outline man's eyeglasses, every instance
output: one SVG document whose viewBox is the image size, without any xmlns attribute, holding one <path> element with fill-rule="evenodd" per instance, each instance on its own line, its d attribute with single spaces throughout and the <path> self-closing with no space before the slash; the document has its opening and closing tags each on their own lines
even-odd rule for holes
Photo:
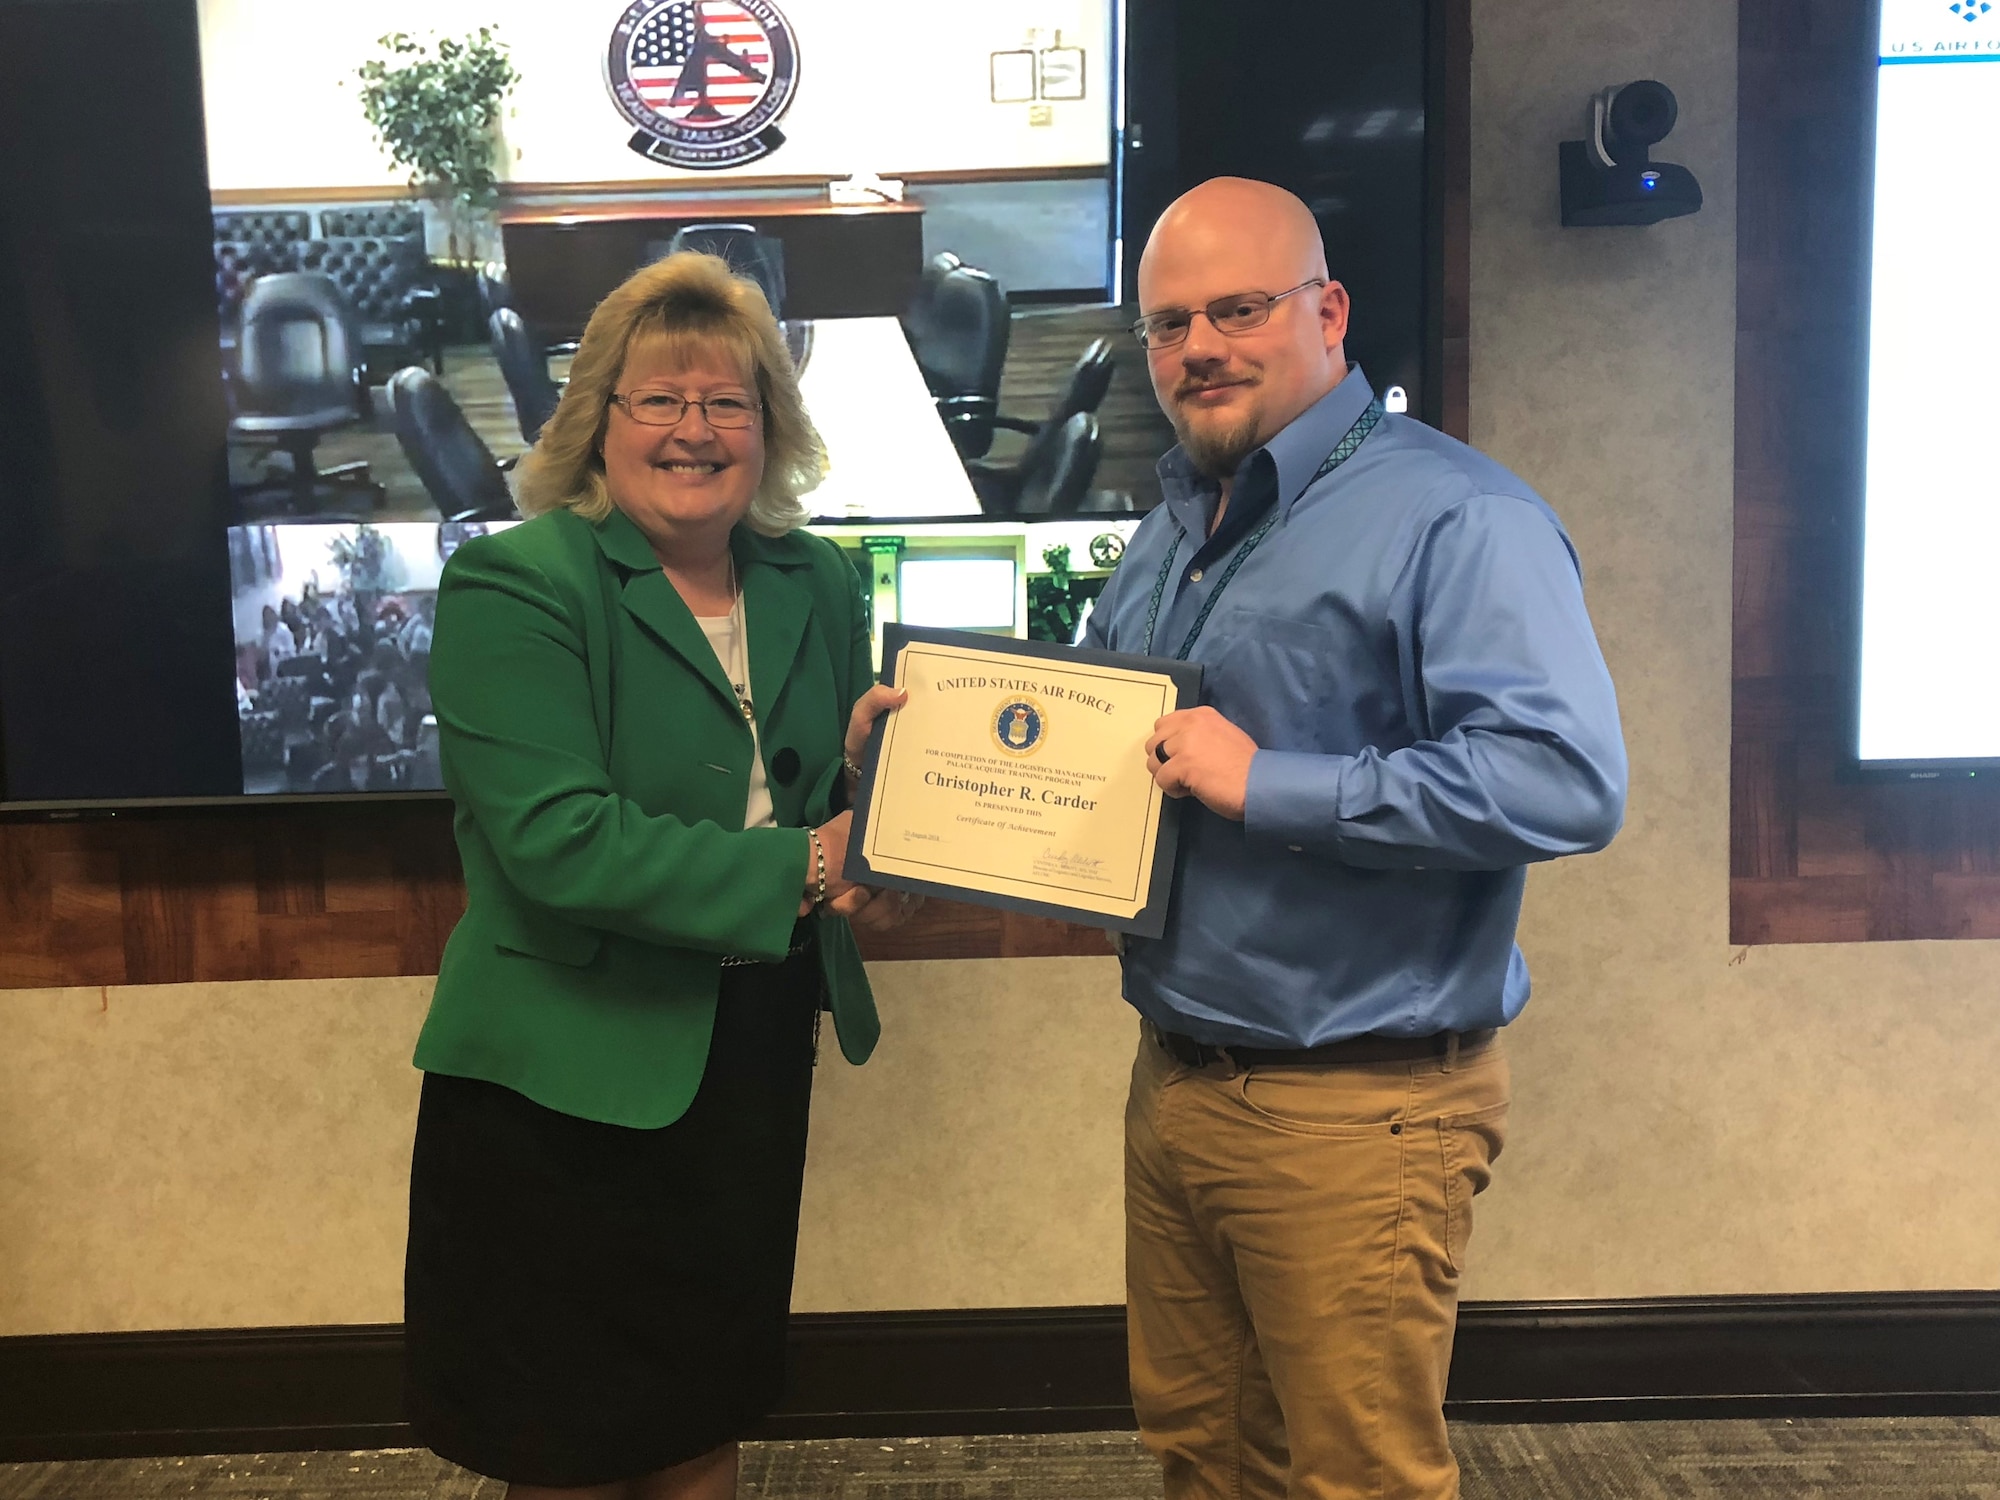
<svg viewBox="0 0 2000 1500">
<path fill-rule="evenodd" d="M 1314 278 L 1280 293 L 1242 292 L 1219 298 L 1196 310 L 1170 309 L 1143 317 L 1131 326 L 1131 332 L 1149 350 L 1178 345 L 1188 337 L 1195 316 L 1206 316 L 1214 328 L 1226 335 L 1240 334 L 1261 326 L 1269 320 L 1273 306 L 1279 301 L 1309 287 L 1328 285 L 1324 278 Z"/>
<path fill-rule="evenodd" d="M 746 396 L 727 394 L 696 400 L 672 392 L 647 391 L 622 395 L 612 394 L 609 401 L 623 407 L 632 420 L 644 425 L 672 428 L 684 418 L 689 407 L 700 407 L 708 426 L 722 430 L 748 428 L 755 420 L 762 405 Z"/>
</svg>

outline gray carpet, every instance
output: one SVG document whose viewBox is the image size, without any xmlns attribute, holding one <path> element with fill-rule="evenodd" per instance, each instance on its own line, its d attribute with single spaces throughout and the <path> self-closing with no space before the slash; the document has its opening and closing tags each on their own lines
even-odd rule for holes
<svg viewBox="0 0 2000 1500">
<path fill-rule="evenodd" d="M 1799 1500 L 2000 1500 L 2000 1418 L 1856 1418 L 1707 1422 L 1648 1422 L 1518 1426 L 1462 1426 L 1454 1429 L 1466 1500 Z"/>
<path fill-rule="evenodd" d="M 1613 1423 L 1521 1426 L 1460 1425 L 1452 1432 L 1464 1473 L 1465 1500 L 2000 1500 L 2000 1417 Z M 1157 1468 L 1131 1433 L 755 1444 L 745 1449 L 741 1500 L 1159 1500 Z M 418 1449 L 381 1452 L 151 1459 L 0 1465 L 0 1500 L 270 1500 L 279 1496 L 334 1496 L 351 1500 L 500 1500 L 505 1486 L 472 1476 Z"/>
</svg>

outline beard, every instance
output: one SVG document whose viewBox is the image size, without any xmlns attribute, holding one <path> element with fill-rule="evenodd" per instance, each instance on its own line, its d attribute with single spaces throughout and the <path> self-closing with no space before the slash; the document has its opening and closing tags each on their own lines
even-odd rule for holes
<svg viewBox="0 0 2000 1500">
<path fill-rule="evenodd" d="M 1258 436 L 1261 419 L 1261 402 L 1239 416 L 1229 417 L 1220 413 L 1196 415 L 1186 404 L 1185 397 L 1202 386 L 1190 381 L 1177 390 L 1170 418 L 1181 447 L 1196 470 L 1210 479 L 1225 480 L 1233 476 L 1244 460 L 1261 445 Z"/>
</svg>

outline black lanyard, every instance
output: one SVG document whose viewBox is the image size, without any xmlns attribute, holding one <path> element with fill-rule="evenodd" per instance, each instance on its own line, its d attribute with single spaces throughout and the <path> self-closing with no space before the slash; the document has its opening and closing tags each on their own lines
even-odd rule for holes
<svg viewBox="0 0 2000 1500">
<path fill-rule="evenodd" d="M 1240 545 L 1202 607 L 1175 657 L 1186 661 L 1213 608 L 1245 560 L 1276 524 L 1280 508 L 1275 499 L 1270 513 Z M 1350 458 L 1386 413 L 1379 400 L 1372 400 L 1306 485 L 1306 489 L 1335 470 Z M 1147 623 L 1146 654 L 1152 653 L 1159 613 L 1178 553 L 1178 543 L 1169 548 L 1152 592 Z"/>
</svg>

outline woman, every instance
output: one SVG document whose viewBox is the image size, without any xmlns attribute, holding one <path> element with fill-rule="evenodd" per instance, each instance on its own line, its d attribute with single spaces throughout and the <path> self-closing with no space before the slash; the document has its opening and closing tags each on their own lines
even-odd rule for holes
<svg viewBox="0 0 2000 1500">
<path fill-rule="evenodd" d="M 853 770 L 873 720 L 901 698 L 871 683 L 869 639 L 855 572 L 831 544 L 797 530 L 825 462 L 778 328 L 757 289 L 710 255 L 678 254 L 645 268 L 606 298 L 590 319 L 557 411 L 521 470 L 523 525 L 463 544 L 443 571 L 429 676 L 469 901 L 446 951 L 415 1061 L 426 1073 L 414 1155 L 406 1290 L 411 1414 L 419 1436 L 441 1455 L 510 1483 L 516 1500 L 556 1492 L 611 1497 L 728 1497 L 735 1493 L 736 1439 L 774 1404 L 781 1384 L 811 1077 L 823 996 L 847 1059 L 865 1061 L 880 1029 L 847 920 L 892 925 L 912 903 L 843 882 Z"/>
</svg>

